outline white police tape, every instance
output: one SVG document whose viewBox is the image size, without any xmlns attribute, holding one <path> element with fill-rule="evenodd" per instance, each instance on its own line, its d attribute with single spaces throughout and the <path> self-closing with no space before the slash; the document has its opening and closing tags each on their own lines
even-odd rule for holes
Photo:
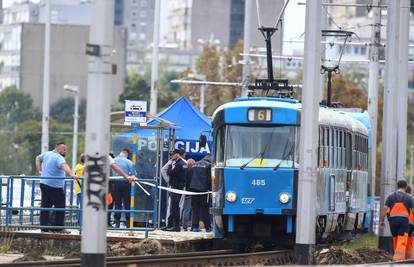
<svg viewBox="0 0 414 267">
<path fill-rule="evenodd" d="M 152 183 L 143 181 L 139 181 L 139 179 L 135 178 L 134 181 L 136 185 L 140 187 L 141 191 L 142 189 L 144 193 L 149 196 L 151 195 L 141 184 L 147 185 L 153 187 L 154 187 L 173 193 L 185 195 L 204 195 L 213 193 L 211 191 L 203 192 L 195 192 L 184 190 L 176 189 L 162 186 L 158 186 Z M 113 180 L 125 180 L 125 178 L 118 176 L 110 176 L 110 179 Z"/>
<path fill-rule="evenodd" d="M 187 195 L 202 195 L 209 194 L 213 193 L 211 191 L 203 192 L 195 192 L 184 190 L 177 189 L 161 186 L 157 186 L 154 184 L 147 182 L 146 182 L 141 181 L 137 183 L 140 183 L 154 187 L 156 187 L 163 190 L 174 193 L 178 194 Z"/>
</svg>

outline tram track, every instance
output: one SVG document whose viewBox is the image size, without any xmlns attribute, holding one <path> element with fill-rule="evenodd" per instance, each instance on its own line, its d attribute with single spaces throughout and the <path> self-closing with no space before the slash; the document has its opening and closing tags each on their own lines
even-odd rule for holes
<svg viewBox="0 0 414 267">
<path fill-rule="evenodd" d="M 244 253 L 235 253 L 231 250 L 219 250 L 217 251 L 196 252 L 145 256 L 130 256 L 108 257 L 107 260 L 107 266 L 121 267 L 126 266 L 130 267 L 137 266 L 178 266 L 230 266 L 249 266 L 258 264 L 263 265 L 281 265 L 293 263 L 293 250 L 281 250 L 260 252 Z M 38 267 L 42 266 L 55 267 L 71 267 L 80 266 L 80 259 L 63 259 L 65 260 L 18 262 L 4 264 L 0 264 L 0 267 L 6 266 L 13 267 L 25 267 L 29 266 Z"/>
</svg>

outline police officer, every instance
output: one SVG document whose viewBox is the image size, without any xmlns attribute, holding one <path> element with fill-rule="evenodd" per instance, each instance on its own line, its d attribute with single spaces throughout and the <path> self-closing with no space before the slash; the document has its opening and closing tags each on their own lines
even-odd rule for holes
<svg viewBox="0 0 414 267">
<path fill-rule="evenodd" d="M 193 165 L 191 179 L 189 189 L 190 187 L 190 191 L 197 192 L 202 192 L 211 191 L 211 156 L 207 155 L 201 160 L 197 162 Z M 191 196 L 192 216 L 192 232 L 199 232 L 199 224 L 200 216 L 205 226 L 206 232 L 211 232 L 211 226 L 209 214 L 209 205 L 208 201 L 209 197 L 209 194 L 202 195 L 195 195 Z"/>
<path fill-rule="evenodd" d="M 173 153 L 171 160 L 172 160 L 172 164 L 168 168 L 169 183 L 172 189 L 176 189 L 183 190 L 185 186 L 187 173 L 187 166 L 186 162 L 183 158 L 185 151 L 176 149 Z M 181 195 L 176 193 L 171 192 L 170 197 L 171 202 L 170 205 L 170 215 L 168 219 L 168 224 L 172 226 L 167 228 L 166 231 L 175 231 L 180 232 L 180 208 L 179 204 L 180 204 Z"/>
<path fill-rule="evenodd" d="M 388 196 L 386 200 L 384 205 L 384 209 L 380 221 L 380 227 L 383 228 L 384 224 L 385 214 L 387 214 L 391 233 L 393 237 L 394 253 L 393 260 L 402 260 L 406 259 L 406 251 L 408 239 L 409 227 L 409 219 L 410 213 L 413 209 L 413 202 L 411 197 L 406 193 L 407 185 L 406 180 L 401 180 L 397 182 L 397 190 Z"/>
</svg>

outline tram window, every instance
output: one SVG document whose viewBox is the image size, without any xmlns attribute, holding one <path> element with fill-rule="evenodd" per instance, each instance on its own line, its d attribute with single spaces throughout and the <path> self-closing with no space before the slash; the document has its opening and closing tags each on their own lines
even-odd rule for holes
<svg viewBox="0 0 414 267">
<path fill-rule="evenodd" d="M 216 141 L 217 139 L 215 153 L 215 158 L 216 164 L 218 164 L 219 165 L 224 163 L 225 137 L 225 127 L 222 127 L 218 129 L 217 134 Z"/>
<path fill-rule="evenodd" d="M 346 166 L 348 170 L 352 169 L 352 138 L 351 134 L 347 133 L 346 136 Z"/>
</svg>

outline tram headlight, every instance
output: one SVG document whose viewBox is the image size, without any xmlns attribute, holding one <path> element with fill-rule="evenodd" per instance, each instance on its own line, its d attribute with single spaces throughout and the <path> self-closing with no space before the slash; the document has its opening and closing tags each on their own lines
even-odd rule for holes
<svg viewBox="0 0 414 267">
<path fill-rule="evenodd" d="M 285 204 L 289 202 L 290 198 L 289 194 L 287 193 L 281 193 L 279 196 L 279 201 L 283 204 Z"/>
<path fill-rule="evenodd" d="M 226 193 L 226 200 L 231 203 L 233 203 L 237 200 L 237 196 L 235 192 L 231 191 L 230 191 Z"/>
</svg>

